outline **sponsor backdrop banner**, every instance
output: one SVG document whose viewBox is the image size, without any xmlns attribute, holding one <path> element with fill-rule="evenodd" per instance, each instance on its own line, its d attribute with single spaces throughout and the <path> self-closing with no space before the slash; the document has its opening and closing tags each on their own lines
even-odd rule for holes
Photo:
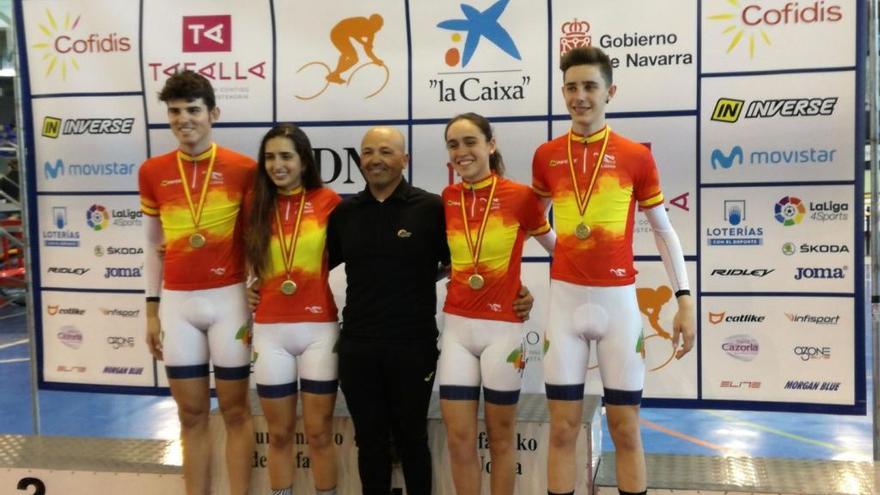
<svg viewBox="0 0 880 495">
<path fill-rule="evenodd" d="M 24 97 L 31 235 L 41 387 L 162 394 L 168 382 L 143 345 L 143 237 L 136 176 L 143 159 L 176 147 L 157 93 L 169 75 L 184 68 L 197 71 L 213 81 L 221 114 L 214 136 L 222 144 L 255 157 L 261 135 L 276 122 L 298 122 L 310 136 L 323 181 L 342 195 L 358 193 L 366 185 L 359 171 L 359 142 L 365 130 L 381 122 L 404 132 L 412 159 L 406 176 L 415 185 L 437 193 L 457 179 L 448 166 L 442 130 L 449 117 L 473 110 L 491 118 L 512 179 L 530 183 L 532 153 L 539 144 L 568 130 L 558 56 L 576 46 L 599 46 L 611 55 L 618 92 L 608 108 L 610 127 L 652 149 L 661 173 L 667 211 L 681 239 L 698 308 L 696 349 L 683 360 L 672 359 L 671 334 L 676 305 L 646 217 L 637 212 L 634 240 L 647 369 L 645 400 L 652 405 L 861 413 L 865 412 L 862 173 L 864 6 L 863 0 L 784 1 L 674 0 L 558 0 L 374 1 L 212 0 L 121 2 L 110 0 L 16 0 Z M 542 392 L 543 325 L 548 314 L 548 256 L 535 241 L 527 242 L 522 278 L 537 298 L 527 332 L 524 392 Z M 330 276 L 338 304 L 344 305 L 344 277 L 339 269 Z M 597 394 L 602 383 L 591 361 L 587 390 Z M 446 293 L 443 282 L 438 284 L 438 309 Z"/>
</svg>

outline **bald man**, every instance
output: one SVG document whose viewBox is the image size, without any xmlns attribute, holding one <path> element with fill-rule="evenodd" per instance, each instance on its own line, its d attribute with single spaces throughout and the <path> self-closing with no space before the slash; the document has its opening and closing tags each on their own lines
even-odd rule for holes
<svg viewBox="0 0 880 495">
<path fill-rule="evenodd" d="M 364 495 L 389 495 L 391 488 L 391 445 L 392 439 L 401 460 L 408 494 L 431 494 L 431 460 L 427 440 L 427 413 L 437 361 L 436 286 L 438 270 L 451 262 L 446 240 L 443 209 L 440 197 L 410 185 L 402 178 L 409 161 L 404 136 L 396 128 L 378 127 L 368 131 L 361 142 L 360 165 L 368 187 L 339 204 L 328 220 L 327 243 L 331 267 L 344 262 L 347 280 L 346 301 L 338 349 L 340 384 L 353 420 L 358 448 L 359 471 Z"/>
</svg>

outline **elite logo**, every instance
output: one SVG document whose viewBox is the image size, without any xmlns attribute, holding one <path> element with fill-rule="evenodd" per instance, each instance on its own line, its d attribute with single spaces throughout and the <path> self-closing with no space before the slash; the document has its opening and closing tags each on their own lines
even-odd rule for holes
<svg viewBox="0 0 880 495">
<path fill-rule="evenodd" d="M 758 46 L 773 47 L 769 33 L 770 29 L 795 25 L 803 25 L 838 22 L 843 18 L 840 5 L 828 5 L 825 0 L 818 0 L 811 3 L 787 2 L 780 8 L 771 8 L 761 5 L 757 2 L 741 2 L 737 0 L 725 0 L 732 9 L 719 13 L 711 13 L 707 18 L 712 21 L 718 21 L 721 25 L 722 33 L 731 37 L 726 51 L 728 55 L 741 46 L 748 52 L 750 60 L 754 58 Z"/>
<path fill-rule="evenodd" d="M 205 16 L 184 16 L 182 24 L 183 52 L 232 52 L 232 30 L 231 15 L 207 15 Z"/>
</svg>

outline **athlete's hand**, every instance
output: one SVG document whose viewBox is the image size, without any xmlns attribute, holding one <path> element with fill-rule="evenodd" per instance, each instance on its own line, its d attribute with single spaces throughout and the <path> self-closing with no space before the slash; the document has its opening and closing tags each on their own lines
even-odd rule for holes
<svg viewBox="0 0 880 495">
<path fill-rule="evenodd" d="M 158 316 L 147 316 L 146 337 L 146 341 L 149 351 L 156 360 L 163 360 L 163 350 L 161 334 L 161 325 Z"/>
<path fill-rule="evenodd" d="M 246 290 L 246 296 L 248 304 L 249 309 L 251 312 L 255 311 L 256 306 L 259 304 L 260 300 L 259 292 L 260 282 L 257 280 L 248 286 Z"/>
<path fill-rule="evenodd" d="M 673 330 L 672 341 L 673 345 L 677 350 L 675 355 L 676 359 L 680 359 L 692 349 L 695 342 L 695 312 L 694 303 L 691 295 L 682 295 L 677 299 L 678 305 L 678 309 L 673 320 Z M 681 347 L 678 346 L 681 339 Z"/>
<path fill-rule="evenodd" d="M 526 321 L 529 319 L 529 315 L 534 303 L 534 298 L 526 286 L 522 285 L 518 293 L 518 298 L 513 301 L 513 308 L 515 313 L 522 321 Z"/>
</svg>

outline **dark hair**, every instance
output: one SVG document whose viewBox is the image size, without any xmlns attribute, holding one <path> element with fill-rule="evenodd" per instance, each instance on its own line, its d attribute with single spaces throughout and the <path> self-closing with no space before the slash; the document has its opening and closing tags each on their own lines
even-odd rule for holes
<svg viewBox="0 0 880 495">
<path fill-rule="evenodd" d="M 191 102 L 201 97 L 209 111 L 214 109 L 216 105 L 215 93 L 209 80 L 203 76 L 190 70 L 185 70 L 174 74 L 168 78 L 158 96 L 160 101 L 167 102 L 171 100 L 182 99 Z"/>
<path fill-rule="evenodd" d="M 310 142 L 306 134 L 296 125 L 286 123 L 277 125 L 267 132 L 262 139 L 259 150 L 257 171 L 254 185 L 245 235 L 245 253 L 248 263 L 258 278 L 266 275 L 270 259 L 268 250 L 277 197 L 277 188 L 266 170 L 265 150 L 268 140 L 278 137 L 284 137 L 291 140 L 302 164 L 302 184 L 305 190 L 313 190 L 323 186 Z"/>
<path fill-rule="evenodd" d="M 460 120 L 466 120 L 478 127 L 488 143 L 494 138 L 490 122 L 484 116 L 471 112 L 457 115 L 448 121 L 444 133 L 445 138 L 451 125 Z M 504 176 L 505 168 L 502 155 L 496 144 L 496 149 L 489 157 L 489 164 L 490 168 L 497 176 Z"/>
<path fill-rule="evenodd" d="M 560 64 L 560 68 L 564 76 L 565 72 L 571 67 L 581 65 L 597 65 L 607 85 L 610 87 L 613 81 L 611 60 L 607 54 L 599 48 L 593 47 L 579 47 L 571 50 L 561 57 Z"/>
</svg>

